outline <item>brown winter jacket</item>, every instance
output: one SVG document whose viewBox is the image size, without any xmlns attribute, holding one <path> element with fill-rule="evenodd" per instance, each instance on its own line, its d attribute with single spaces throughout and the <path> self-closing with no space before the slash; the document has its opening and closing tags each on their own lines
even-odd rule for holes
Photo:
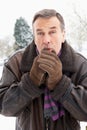
<svg viewBox="0 0 87 130">
<path fill-rule="evenodd" d="M 35 45 L 36 44 L 32 43 L 24 50 L 26 51 L 20 51 L 13 55 L 4 65 L 2 77 L 0 83 L 0 113 L 6 116 L 13 116 L 17 117 L 16 124 L 16 130 L 47 130 L 46 125 L 47 123 L 49 128 L 48 130 L 80 130 L 79 121 L 87 121 L 87 61 L 85 58 L 78 54 L 65 42 L 63 45 L 60 58 L 61 61 L 63 66 L 63 76 L 61 80 L 55 88 L 55 90 L 51 92 L 50 93 L 54 99 L 55 100 L 60 102 L 63 106 L 65 111 L 65 115 L 59 119 L 53 122 L 51 119 L 48 119 L 48 123 L 47 121 L 43 116 L 43 96 L 44 92 L 42 88 L 36 87 L 32 82 L 29 77 L 29 72 L 31 68 L 34 59 L 36 55 L 36 50 Z"/>
</svg>

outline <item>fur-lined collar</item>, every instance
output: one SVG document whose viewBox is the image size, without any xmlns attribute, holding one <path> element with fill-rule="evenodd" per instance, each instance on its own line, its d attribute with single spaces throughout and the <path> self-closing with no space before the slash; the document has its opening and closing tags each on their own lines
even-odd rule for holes
<svg viewBox="0 0 87 130">
<path fill-rule="evenodd" d="M 63 71 L 75 72 L 75 68 L 74 64 L 75 60 L 75 52 L 72 48 L 72 47 L 68 45 L 66 41 L 62 44 L 62 48 L 60 58 L 61 61 L 63 66 Z M 21 71 L 24 73 L 30 70 L 34 59 L 37 55 L 36 51 L 36 47 L 33 41 L 25 50 L 22 58 L 21 65 Z"/>
<path fill-rule="evenodd" d="M 63 71 L 75 72 L 76 70 L 75 66 L 76 56 L 75 52 L 71 46 L 66 42 L 68 41 L 65 41 L 62 45 L 62 53 L 61 51 L 60 59 L 62 63 L 63 67 Z"/>
<path fill-rule="evenodd" d="M 22 55 L 21 66 L 21 71 L 24 73 L 30 70 L 33 63 L 34 58 L 37 56 L 36 49 L 36 47 L 33 41 L 25 50 L 23 56 Z"/>
</svg>

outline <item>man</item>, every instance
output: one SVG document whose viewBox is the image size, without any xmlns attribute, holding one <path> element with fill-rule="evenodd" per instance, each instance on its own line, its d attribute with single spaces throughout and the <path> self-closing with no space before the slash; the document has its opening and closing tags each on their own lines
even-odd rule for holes
<svg viewBox="0 0 87 130">
<path fill-rule="evenodd" d="M 34 39 L 32 43 L 23 51 L 20 51 L 15 54 L 5 63 L 0 84 L 0 110 L 2 115 L 9 116 L 13 116 L 17 117 L 16 124 L 16 130 L 80 130 L 79 121 L 87 121 L 87 60 L 82 56 L 75 52 L 70 45 L 66 42 L 65 37 L 65 26 L 63 18 L 59 13 L 52 9 L 43 9 L 35 14 L 32 22 Z"/>
</svg>

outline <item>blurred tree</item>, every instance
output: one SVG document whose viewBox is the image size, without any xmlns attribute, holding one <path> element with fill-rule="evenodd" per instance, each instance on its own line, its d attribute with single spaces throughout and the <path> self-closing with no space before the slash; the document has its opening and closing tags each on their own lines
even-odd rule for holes
<svg viewBox="0 0 87 130">
<path fill-rule="evenodd" d="M 17 49 L 26 47 L 29 43 L 30 44 L 33 39 L 33 35 L 29 25 L 28 24 L 24 18 L 20 17 L 21 18 L 17 19 L 15 24 L 14 31 L 15 43 L 14 47 L 16 51 Z"/>
<path fill-rule="evenodd" d="M 68 29 L 70 30 L 66 32 L 68 32 L 67 36 L 68 34 L 68 39 L 70 42 L 71 43 L 75 44 L 75 46 L 77 46 L 78 51 L 81 51 L 83 48 L 84 43 L 86 43 L 87 39 L 87 15 L 84 14 L 84 11 L 83 13 L 81 9 L 81 14 L 79 10 L 77 10 L 77 8 L 75 6 L 71 9 L 73 9 L 72 12 L 73 12 L 71 16 L 68 17 L 69 25 Z"/>
<path fill-rule="evenodd" d="M 0 58 L 3 58 L 1 59 L 9 57 L 12 53 L 14 53 L 13 45 L 14 43 L 14 39 L 11 37 L 5 37 L 4 39 L 0 39 L 0 50 L 1 48 L 0 54 Z"/>
</svg>

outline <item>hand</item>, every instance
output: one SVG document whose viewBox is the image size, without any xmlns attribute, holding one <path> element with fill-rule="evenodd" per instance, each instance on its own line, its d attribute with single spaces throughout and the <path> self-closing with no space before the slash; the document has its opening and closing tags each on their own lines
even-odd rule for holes
<svg viewBox="0 0 87 130">
<path fill-rule="evenodd" d="M 38 59 L 39 65 L 39 66 L 43 71 L 47 72 L 48 76 L 46 80 L 46 84 L 49 89 L 52 90 L 54 89 L 57 83 L 61 80 L 62 76 L 62 64 L 60 60 L 54 51 L 50 51 L 46 49 L 42 50 L 42 51 L 39 57 L 41 58 Z"/>
<path fill-rule="evenodd" d="M 39 67 L 39 63 L 36 61 L 40 58 L 39 57 L 38 55 L 34 60 L 32 67 L 30 71 L 30 77 L 33 82 L 36 86 L 39 86 L 44 83 L 45 79 L 45 71 L 40 68 Z"/>
</svg>

